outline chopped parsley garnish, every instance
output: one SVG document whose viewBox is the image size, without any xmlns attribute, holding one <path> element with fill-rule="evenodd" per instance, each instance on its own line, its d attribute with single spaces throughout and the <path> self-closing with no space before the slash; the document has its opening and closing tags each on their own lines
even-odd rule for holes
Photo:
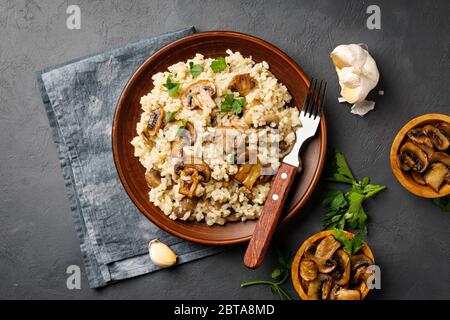
<svg viewBox="0 0 450 320">
<path fill-rule="evenodd" d="M 211 62 L 211 68 L 215 74 L 216 73 L 223 71 L 225 69 L 227 65 L 224 57 L 219 57 L 217 58 Z"/>
<path fill-rule="evenodd" d="M 202 65 L 196 64 L 195 64 L 191 61 L 189 64 L 190 72 L 193 78 L 195 78 L 200 75 L 203 71 L 204 70 Z"/>
<path fill-rule="evenodd" d="M 225 96 L 225 100 L 222 103 L 220 107 L 220 111 L 223 112 L 231 112 L 235 114 L 236 115 L 238 115 L 242 113 L 242 107 L 245 105 L 246 101 L 244 97 L 242 97 L 235 99 L 233 94 L 230 93 Z"/>
<path fill-rule="evenodd" d="M 169 75 L 166 80 L 166 82 L 163 86 L 168 89 L 168 93 L 170 97 L 174 97 L 177 95 L 180 88 L 180 84 L 172 81 L 171 75 Z"/>
</svg>

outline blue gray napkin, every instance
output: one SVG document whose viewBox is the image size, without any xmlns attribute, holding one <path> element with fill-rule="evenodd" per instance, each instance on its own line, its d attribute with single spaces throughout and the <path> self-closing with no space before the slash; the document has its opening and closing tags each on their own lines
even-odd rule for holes
<svg viewBox="0 0 450 320">
<path fill-rule="evenodd" d="M 55 143 L 58 149 L 60 162 L 71 209 L 74 219 L 90 287 L 94 288 L 106 285 L 115 281 L 140 275 L 158 270 L 151 262 L 148 255 L 148 241 L 156 238 L 172 247 L 179 257 L 179 263 L 184 263 L 219 252 L 219 248 L 202 246 L 181 240 L 163 231 L 153 224 L 139 212 L 127 195 L 118 178 L 113 160 L 111 141 L 111 127 L 116 104 L 122 90 L 133 73 L 148 57 L 165 44 L 189 34 L 195 33 L 195 28 L 191 27 L 171 33 L 144 40 L 116 49 L 46 69 L 38 73 L 38 82 Z"/>
</svg>

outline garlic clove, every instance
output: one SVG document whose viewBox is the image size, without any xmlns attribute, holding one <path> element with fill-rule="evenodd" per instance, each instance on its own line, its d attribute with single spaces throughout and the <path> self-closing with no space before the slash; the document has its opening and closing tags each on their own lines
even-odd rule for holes
<svg viewBox="0 0 450 320">
<path fill-rule="evenodd" d="M 167 268 L 175 264 L 177 260 L 177 256 L 173 250 L 170 247 L 156 239 L 149 242 L 149 255 L 152 262 L 157 266 L 161 268 Z"/>
<path fill-rule="evenodd" d="M 379 80 L 379 72 L 375 61 L 366 49 L 356 44 L 351 44 L 347 45 L 341 45 L 335 48 L 331 54 L 331 58 L 336 68 L 341 88 L 341 97 L 338 98 L 339 102 L 347 102 L 353 104 L 363 103 L 361 105 L 357 105 L 352 112 L 362 115 L 365 110 L 373 110 L 374 104 L 372 101 L 369 105 L 365 100 L 370 91 L 376 86 Z"/>
</svg>

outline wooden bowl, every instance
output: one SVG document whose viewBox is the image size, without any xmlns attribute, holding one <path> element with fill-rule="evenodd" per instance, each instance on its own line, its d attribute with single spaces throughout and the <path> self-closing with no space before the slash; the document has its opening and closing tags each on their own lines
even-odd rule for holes
<svg viewBox="0 0 450 320">
<path fill-rule="evenodd" d="M 249 35 L 233 32 L 217 32 L 198 33 L 188 36 L 167 45 L 148 58 L 138 69 L 131 78 L 122 93 L 117 104 L 112 127 L 112 145 L 115 164 L 121 181 L 130 198 L 142 213 L 154 223 L 164 230 L 178 237 L 201 244 L 226 245 L 244 242 L 249 240 L 255 227 L 255 221 L 228 223 L 223 226 L 216 225 L 209 227 L 204 223 L 176 221 L 170 219 L 158 208 L 151 203 L 148 198 L 148 189 L 144 176 L 145 170 L 134 155 L 134 148 L 130 143 L 136 134 L 136 124 L 139 120 L 141 114 L 140 97 L 150 92 L 153 86 L 151 77 L 156 73 L 167 70 L 170 65 L 194 57 L 195 53 L 200 53 L 207 57 L 224 56 L 226 49 L 241 52 L 244 57 L 251 56 L 256 62 L 267 61 L 271 71 L 288 89 L 293 98 L 292 103 L 298 107 L 302 106 L 309 82 L 308 77 L 300 67 L 289 57 L 279 49 L 265 41 Z M 299 175 L 290 192 L 282 219 L 281 224 L 288 222 L 307 201 L 317 184 L 324 164 L 326 148 L 326 130 L 325 119 L 322 118 L 320 129 L 314 138 L 307 143 L 302 154 L 303 172 Z"/>
<path fill-rule="evenodd" d="M 318 243 L 322 239 L 329 235 L 333 234 L 334 230 L 326 230 L 316 234 L 305 240 L 297 252 L 292 263 L 291 268 L 291 278 L 295 289 L 298 294 L 302 300 L 312 300 L 307 294 L 301 283 L 299 268 L 304 252 L 310 243 Z M 371 250 L 368 245 L 364 242 L 361 250 L 366 256 L 370 258 L 375 262 L 375 259 Z M 361 293 L 361 300 L 365 298 L 370 290 L 365 283 L 362 283 L 359 289 Z M 346 231 L 342 231 L 351 238 L 355 235 L 354 234 Z"/>
<path fill-rule="evenodd" d="M 406 124 L 398 133 L 395 138 L 392 145 L 390 155 L 390 161 L 392 170 L 397 179 L 403 187 L 413 194 L 420 197 L 427 198 L 437 198 L 446 196 L 450 194 L 450 185 L 446 184 L 437 192 L 430 187 L 417 184 L 410 175 L 409 173 L 403 171 L 399 166 L 397 160 L 398 151 L 406 138 L 406 134 L 410 129 L 427 124 L 439 122 L 445 122 L 450 123 L 450 117 L 442 114 L 426 114 L 413 119 Z"/>
</svg>

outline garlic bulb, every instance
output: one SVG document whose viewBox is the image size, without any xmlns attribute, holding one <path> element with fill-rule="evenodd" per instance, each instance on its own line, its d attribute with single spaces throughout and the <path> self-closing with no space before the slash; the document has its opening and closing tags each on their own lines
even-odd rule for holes
<svg viewBox="0 0 450 320">
<path fill-rule="evenodd" d="M 333 50 L 331 54 L 331 58 L 336 68 L 341 88 L 339 102 L 346 102 L 354 104 L 351 112 L 362 116 L 363 115 L 374 108 L 375 102 L 365 100 L 369 92 L 377 85 L 379 78 L 379 72 L 376 63 L 368 51 L 359 45 L 355 44 L 340 45 Z"/>
<path fill-rule="evenodd" d="M 177 259 L 177 256 L 171 248 L 165 244 L 156 239 L 149 242 L 149 253 L 151 261 L 157 266 L 163 268 L 167 268 L 175 264 Z"/>
</svg>

